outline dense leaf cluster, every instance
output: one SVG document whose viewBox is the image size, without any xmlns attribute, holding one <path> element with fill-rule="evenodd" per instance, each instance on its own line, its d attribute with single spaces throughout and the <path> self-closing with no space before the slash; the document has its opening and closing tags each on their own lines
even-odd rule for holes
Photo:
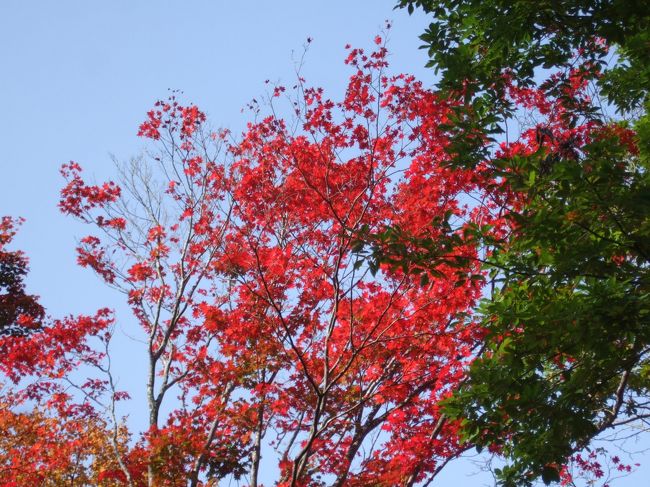
<svg viewBox="0 0 650 487">
<path fill-rule="evenodd" d="M 25 292 L 25 285 L 23 281 L 28 271 L 28 265 L 26 257 L 19 251 L 6 250 L 6 246 L 10 243 L 14 235 L 17 222 L 4 216 L 0 222 L 0 336 L 25 334 L 37 327 L 44 316 L 44 311 L 38 302 L 36 297 Z"/>
</svg>

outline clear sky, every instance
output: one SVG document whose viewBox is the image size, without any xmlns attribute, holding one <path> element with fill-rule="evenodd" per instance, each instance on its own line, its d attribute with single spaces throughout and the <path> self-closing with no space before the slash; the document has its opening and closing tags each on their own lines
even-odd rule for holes
<svg viewBox="0 0 650 487">
<path fill-rule="evenodd" d="M 111 292 L 89 271 L 76 267 L 74 248 L 86 230 L 58 213 L 56 206 L 62 181 L 57 170 L 64 161 L 75 160 L 99 180 L 112 177 L 111 153 L 122 161 L 140 153 L 144 142 L 136 137 L 137 127 L 155 100 L 166 96 L 168 88 L 183 90 L 186 99 L 200 105 L 214 125 L 240 131 L 247 120 L 242 106 L 265 91 L 264 79 L 289 83 L 294 79 L 293 51 L 299 55 L 308 36 L 313 38 L 303 72 L 308 82 L 340 94 L 350 72 L 343 64 L 345 43 L 368 48 L 387 20 L 393 21 L 389 46 L 393 71 L 412 72 L 429 86 L 436 79 L 432 70 L 423 68 L 427 58 L 417 38 L 427 23 L 422 13 L 409 18 L 405 11 L 393 11 L 395 0 L 302 0 L 248 1 L 148 0 L 58 1 L 0 0 L 0 215 L 24 216 L 27 220 L 16 240 L 16 247 L 24 250 L 32 261 L 28 284 L 53 316 L 91 312 L 104 305 L 116 309 L 124 330 L 133 327 L 121 296 Z M 140 344 L 124 337 L 117 342 L 116 354 L 122 365 L 118 371 L 123 385 L 144 383 L 144 363 L 136 361 Z M 477 468 L 466 461 L 453 465 L 438 484 L 485 485 L 491 482 L 489 475 L 465 477 Z M 614 485 L 627 486 L 641 485 L 641 473 Z M 144 415 L 132 415 L 133 425 L 143 425 Z"/>
</svg>

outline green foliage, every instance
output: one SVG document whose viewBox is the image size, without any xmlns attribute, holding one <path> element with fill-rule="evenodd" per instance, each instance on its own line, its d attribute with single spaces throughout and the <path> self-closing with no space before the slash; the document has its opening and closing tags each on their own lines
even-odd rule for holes
<svg viewBox="0 0 650 487">
<path fill-rule="evenodd" d="M 496 445 L 514 464 L 500 472 L 507 485 L 521 485 L 538 475 L 550 480 L 549 468 L 558 468 L 572 452 L 585 446 L 595 434 L 615 424 L 618 417 L 631 418 L 648 413 L 637 398 L 647 397 L 650 336 L 650 180 L 647 154 L 624 162 L 625 150 L 614 139 L 597 141 L 585 147 L 586 157 L 580 166 L 573 161 L 559 161 L 547 176 L 525 177 L 534 173 L 533 164 L 517 176 L 521 184 L 529 184 L 534 194 L 523 212 L 513 215 L 525 227 L 508 242 L 508 248 L 496 254 L 490 264 L 503 277 L 502 286 L 490 300 L 485 300 L 480 311 L 489 334 L 487 351 L 472 365 L 469 383 L 450 401 L 448 413 L 464 420 L 467 440 L 484 445 Z"/>
<path fill-rule="evenodd" d="M 480 0 L 400 0 L 398 6 L 413 12 L 418 6 L 433 18 L 422 38 L 431 58 L 430 65 L 441 73 L 440 90 L 462 102 L 449 124 L 454 135 L 449 151 L 454 164 L 472 168 L 489 159 L 490 166 L 515 190 L 528 195 L 524 205 L 508 215 L 516 231 L 503 241 L 494 241 L 488 229 L 475 229 L 475 237 L 491 250 L 485 266 L 497 285 L 478 311 L 487 332 L 486 348 L 471 367 L 468 382 L 447 402 L 447 415 L 462 421 L 466 441 L 501 453 L 511 461 L 496 473 L 505 485 L 530 485 L 540 477 L 546 484 L 559 480 L 559 470 L 572 453 L 585 447 L 600 431 L 650 415 L 643 401 L 650 389 L 650 118 L 648 114 L 650 82 L 650 8 L 646 2 L 627 0 L 526 1 Z M 586 120 L 603 128 L 602 136 L 588 141 L 574 158 L 541 151 L 525 156 L 492 160 L 495 136 L 516 110 L 504 95 L 509 77 L 517 87 L 536 87 L 552 98 L 564 97 L 562 80 L 539 85 L 541 71 L 573 68 L 579 51 L 582 64 L 593 71 L 594 92 L 599 96 L 586 105 L 564 99 L 570 124 Z M 441 254 L 426 241 L 417 241 L 418 251 L 376 256 L 380 261 L 423 267 L 439 265 Z M 634 148 L 620 135 L 629 127 L 635 131 Z M 615 124 L 603 113 L 612 106 L 620 116 Z M 608 55 L 601 41 L 615 49 Z"/>
</svg>

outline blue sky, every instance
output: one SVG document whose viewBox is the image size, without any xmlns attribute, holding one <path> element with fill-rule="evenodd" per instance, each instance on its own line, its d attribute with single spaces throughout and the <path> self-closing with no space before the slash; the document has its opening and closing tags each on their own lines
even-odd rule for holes
<svg viewBox="0 0 650 487">
<path fill-rule="evenodd" d="M 86 230 L 58 213 L 56 205 L 62 181 L 57 169 L 71 158 L 83 165 L 87 173 L 101 180 L 114 174 L 110 154 L 123 161 L 139 153 L 145 144 L 136 137 L 137 127 L 155 100 L 166 96 L 168 88 L 183 90 L 186 100 L 200 105 L 214 125 L 240 131 L 248 118 L 240 109 L 252 98 L 264 92 L 266 79 L 290 84 L 294 76 L 294 57 L 299 56 L 307 37 L 313 38 L 302 74 L 308 81 L 336 94 L 342 90 L 350 71 L 343 65 L 345 43 L 367 48 L 388 19 L 393 22 L 389 45 L 393 70 L 414 73 L 429 86 L 435 79 L 434 72 L 423 67 L 427 59 L 417 37 L 427 23 L 423 15 L 408 16 L 405 12 L 392 10 L 396 0 L 232 2 L 187 0 L 129 1 L 51 1 L 1 0 L 0 5 L 0 169 L 0 215 L 24 216 L 27 220 L 16 240 L 16 247 L 24 250 L 31 259 L 30 291 L 38 294 L 52 316 L 91 312 L 105 305 L 116 309 L 124 330 L 133 325 L 121 297 L 103 286 L 91 272 L 76 267 L 74 248 Z M 116 345 L 122 385 L 142 383 L 144 366 L 135 359 L 141 344 L 123 336 Z M 490 476 L 464 477 L 477 468 L 465 461 L 451 467 L 438 486 L 461 480 L 466 486 L 490 484 Z M 136 413 L 130 418 L 135 426 L 144 422 Z M 631 480 L 614 485 L 642 485 Z"/>
</svg>

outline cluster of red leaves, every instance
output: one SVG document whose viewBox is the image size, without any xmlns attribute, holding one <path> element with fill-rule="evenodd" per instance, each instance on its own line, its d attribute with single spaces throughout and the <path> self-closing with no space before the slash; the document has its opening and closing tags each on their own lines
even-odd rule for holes
<svg viewBox="0 0 650 487">
<path fill-rule="evenodd" d="M 112 182 L 106 182 L 100 186 L 94 185 L 86 185 L 80 176 L 81 168 L 77 163 L 72 161 L 61 166 L 61 174 L 68 180 L 68 184 L 61 192 L 61 198 L 59 206 L 62 212 L 80 217 L 85 213 L 95 208 L 117 200 L 120 196 L 120 188 Z M 107 223 L 103 217 L 96 222 L 101 226 Z"/>
<path fill-rule="evenodd" d="M 560 485 L 565 486 L 575 485 L 576 480 L 581 479 L 589 485 L 595 485 L 599 484 L 603 487 L 610 487 L 610 482 L 614 479 L 623 476 L 632 472 L 639 464 L 630 465 L 622 462 L 619 456 L 615 455 L 610 455 L 602 448 L 597 448 L 584 454 L 577 454 L 572 456 L 567 466 L 562 469 L 560 473 Z"/>
<path fill-rule="evenodd" d="M 40 378 L 39 383 L 31 384 L 24 390 L 30 391 L 31 400 L 39 395 L 38 391 L 54 385 L 48 381 L 66 377 L 82 364 L 97 364 L 102 357 L 86 342 L 89 336 L 99 336 L 111 327 L 113 320 L 110 310 L 101 308 L 94 316 L 77 316 L 55 321 L 26 336 L 10 337 L 0 337 L 0 371 L 16 384 L 23 377 L 35 376 Z"/>
<path fill-rule="evenodd" d="M 172 95 L 168 100 L 156 102 L 155 108 L 147 113 L 147 120 L 140 125 L 138 135 L 155 140 L 159 140 L 161 136 L 160 131 L 161 129 L 169 132 L 180 131 L 180 137 L 183 139 L 191 137 L 195 131 L 197 127 L 206 121 L 206 115 L 193 105 L 186 107 L 181 106 L 176 99 L 176 95 Z"/>
</svg>

